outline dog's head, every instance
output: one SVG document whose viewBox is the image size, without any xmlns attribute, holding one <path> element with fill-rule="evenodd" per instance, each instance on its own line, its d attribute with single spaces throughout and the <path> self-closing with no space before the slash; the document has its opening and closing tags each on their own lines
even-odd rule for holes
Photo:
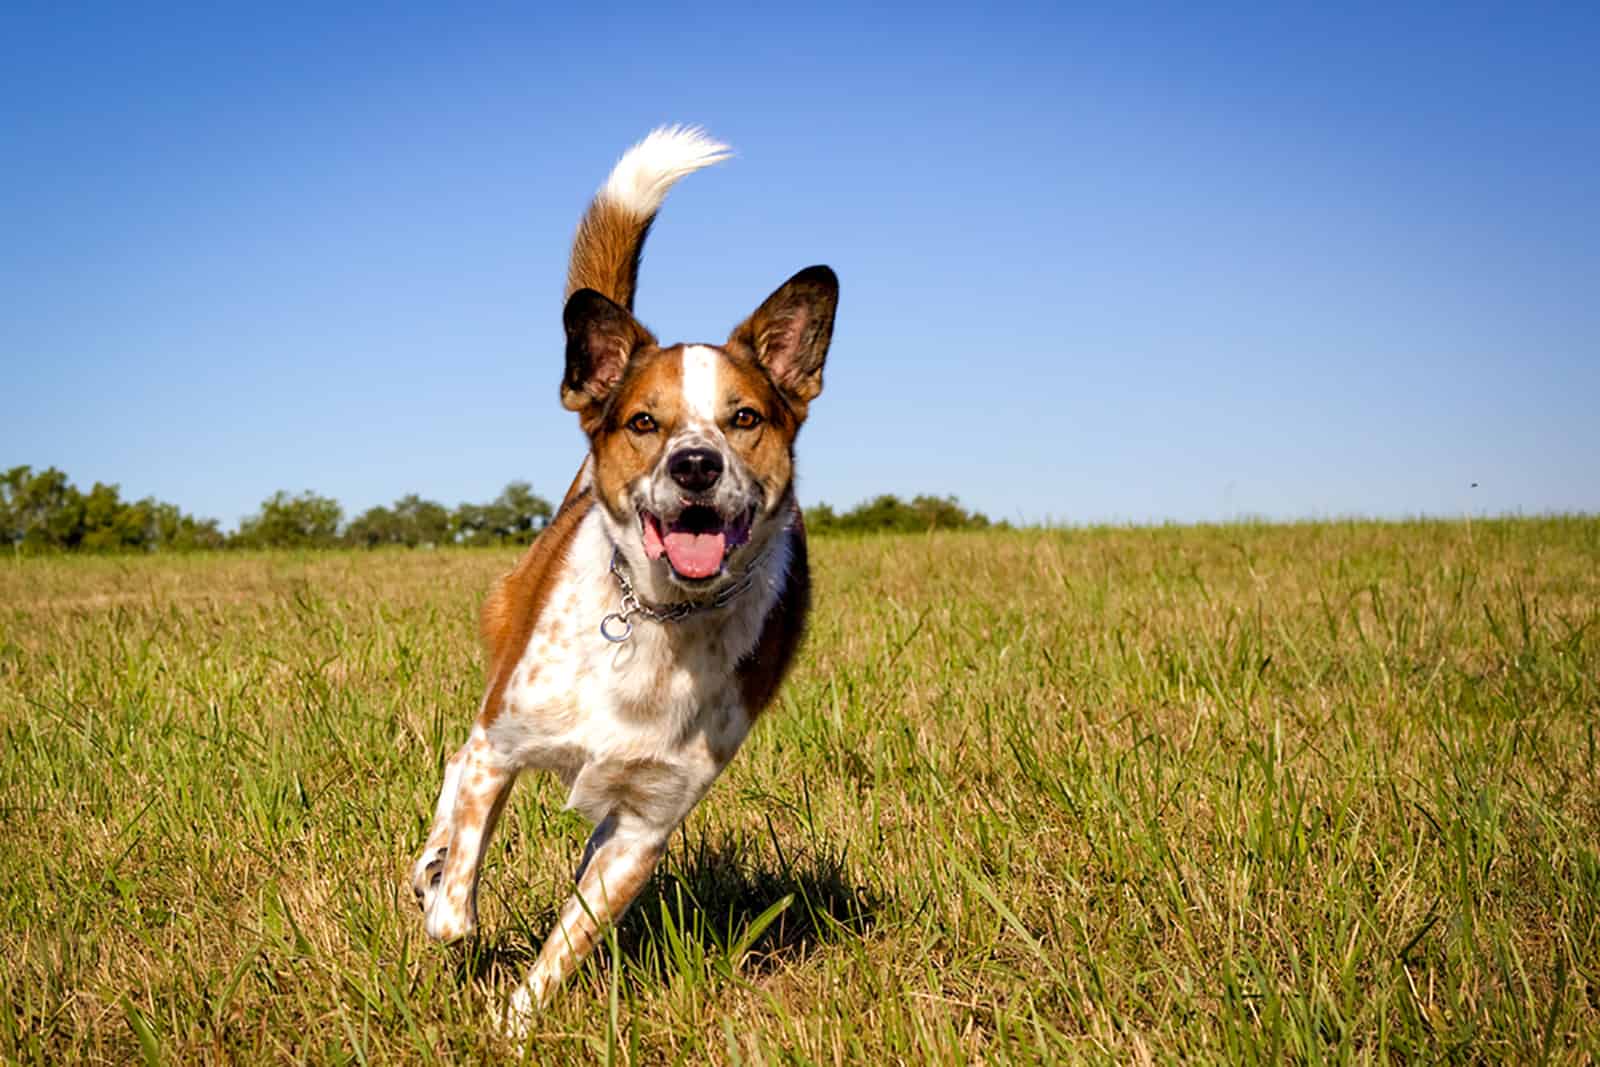
<svg viewBox="0 0 1600 1067">
<path fill-rule="evenodd" d="M 793 442 L 810 404 L 820 393 L 837 300 L 837 278 L 828 267 L 804 269 L 778 289 L 720 345 L 677 345 L 664 348 L 627 310 L 591 288 L 572 294 L 564 312 L 567 342 L 562 404 L 577 413 L 591 443 L 593 490 L 608 519 L 614 539 L 634 565 L 655 568 L 660 577 L 696 594 L 715 589 L 728 579 L 741 554 L 755 554 L 786 520 L 793 475 Z"/>
</svg>

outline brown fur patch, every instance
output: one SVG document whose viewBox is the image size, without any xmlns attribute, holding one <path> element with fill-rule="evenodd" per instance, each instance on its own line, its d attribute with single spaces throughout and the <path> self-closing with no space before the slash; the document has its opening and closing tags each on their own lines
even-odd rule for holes
<svg viewBox="0 0 1600 1067">
<path fill-rule="evenodd" d="M 602 420 L 591 430 L 595 489 L 600 499 L 620 522 L 635 518 L 629 514 L 627 485 L 651 469 L 660 458 L 661 451 L 683 417 L 681 345 L 665 350 L 650 348 L 639 351 L 630 362 Z M 639 434 L 627 428 L 628 421 L 639 412 L 649 413 L 658 427 L 653 433 Z"/>
<path fill-rule="evenodd" d="M 565 296 L 569 297 L 579 289 L 594 289 L 626 309 L 632 310 L 642 247 L 655 218 L 653 214 L 642 218 L 603 198 L 595 198 L 582 218 L 575 237 Z"/>
<path fill-rule="evenodd" d="M 593 502 L 586 491 L 566 503 L 525 554 L 514 569 L 495 583 L 484 604 L 480 626 L 488 657 L 490 682 L 479 721 L 485 726 L 492 724 L 499 714 L 505 688 L 564 565 L 567 550 L 577 529 Z"/>
<path fill-rule="evenodd" d="M 720 350 L 723 355 L 718 378 L 723 394 L 719 399 L 719 421 L 726 439 L 748 469 L 760 482 L 770 501 L 787 495 L 793 473 L 793 443 L 801 422 L 788 400 L 753 356 L 730 347 Z M 742 430 L 733 424 L 734 413 L 744 407 L 753 408 L 763 419 L 754 429 Z"/>
<path fill-rule="evenodd" d="M 584 491 L 584 476 L 587 463 L 581 464 L 562 500 L 558 508 L 558 512 L 566 510 Z"/>
</svg>

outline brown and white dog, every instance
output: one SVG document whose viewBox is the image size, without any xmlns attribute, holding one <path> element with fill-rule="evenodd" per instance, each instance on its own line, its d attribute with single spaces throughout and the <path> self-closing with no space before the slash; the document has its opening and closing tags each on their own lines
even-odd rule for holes
<svg viewBox="0 0 1600 1067">
<path fill-rule="evenodd" d="M 488 655 L 488 687 L 467 741 L 448 761 L 433 824 L 411 879 L 429 937 L 448 942 L 473 932 L 480 861 L 516 774 L 529 767 L 554 771 L 569 789 L 567 804 L 597 824 L 579 860 L 576 890 L 501 1020 L 503 1031 L 517 1036 L 647 882 L 671 835 L 728 763 L 779 685 L 799 642 L 810 598 L 805 536 L 793 489 L 793 444 L 810 402 L 819 395 L 837 300 L 837 279 L 824 265 L 803 269 L 775 292 L 720 345 L 661 345 L 630 313 L 642 246 L 665 194 L 680 177 L 726 158 L 727 150 L 695 128 L 657 129 L 622 157 L 584 215 L 572 251 L 565 310 L 566 365 L 560 398 L 588 435 L 590 450 L 557 515 L 512 572 L 496 583 L 483 609 L 482 628 Z"/>
</svg>

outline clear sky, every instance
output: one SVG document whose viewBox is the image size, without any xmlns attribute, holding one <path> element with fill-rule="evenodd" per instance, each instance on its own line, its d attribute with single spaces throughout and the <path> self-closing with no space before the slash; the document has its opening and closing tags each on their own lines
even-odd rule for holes
<svg viewBox="0 0 1600 1067">
<path fill-rule="evenodd" d="M 558 400 L 564 260 L 579 213 L 620 152 L 656 124 L 699 122 L 738 154 L 676 187 L 646 252 L 637 312 L 666 341 L 717 341 L 794 270 L 822 261 L 839 272 L 843 293 L 826 387 L 800 440 L 802 500 L 848 506 L 879 491 L 950 493 L 998 518 L 1079 522 L 1600 510 L 1600 4 L 1077 5 L 647 5 L 35 4 L 0 9 L 0 464 L 59 465 L 81 485 L 111 481 L 232 525 L 276 489 L 316 489 L 356 511 L 414 491 L 448 504 L 488 499 L 513 478 L 558 497 L 579 463 L 583 439 Z"/>
</svg>

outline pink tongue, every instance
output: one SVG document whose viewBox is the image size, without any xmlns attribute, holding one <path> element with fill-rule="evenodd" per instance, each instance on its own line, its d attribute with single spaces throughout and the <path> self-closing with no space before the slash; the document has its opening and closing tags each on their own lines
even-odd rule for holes
<svg viewBox="0 0 1600 1067">
<path fill-rule="evenodd" d="M 643 544 L 647 557 L 653 561 L 660 559 L 665 550 L 658 522 L 653 516 L 646 516 L 643 525 Z"/>
<path fill-rule="evenodd" d="M 674 569 L 683 576 L 696 579 L 711 577 L 720 571 L 725 550 L 726 538 L 723 532 L 696 534 L 685 532 L 669 532 L 664 536 L 665 551 Z"/>
</svg>

